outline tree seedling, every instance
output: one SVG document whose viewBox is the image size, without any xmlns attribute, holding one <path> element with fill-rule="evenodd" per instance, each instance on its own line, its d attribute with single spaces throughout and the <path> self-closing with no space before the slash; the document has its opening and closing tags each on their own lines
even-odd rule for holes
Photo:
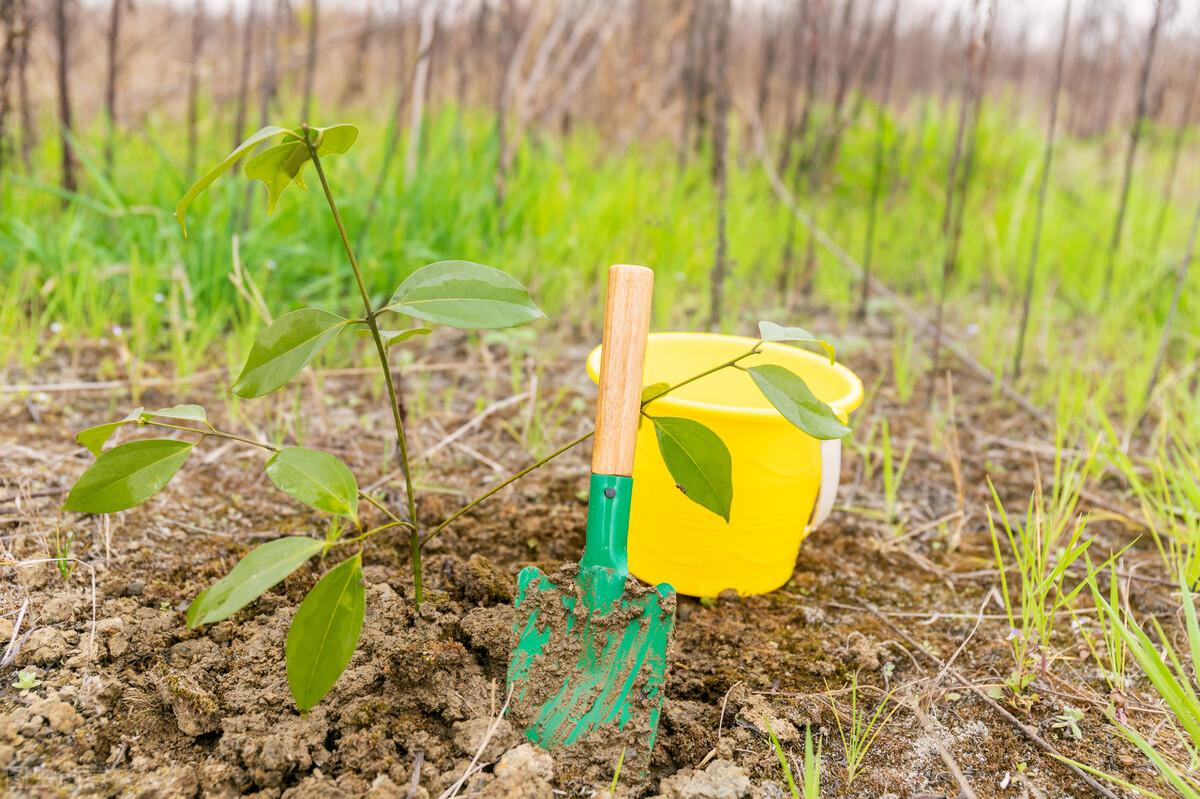
<svg viewBox="0 0 1200 799">
<path fill-rule="evenodd" d="M 216 428 L 200 405 L 184 404 L 156 410 L 137 408 L 123 418 L 80 431 L 75 439 L 97 458 L 71 488 L 63 509 L 83 513 L 113 513 L 132 508 L 160 492 L 180 470 L 196 447 L 214 440 L 256 448 L 267 454 L 264 468 L 271 483 L 297 501 L 332 517 L 321 537 L 287 535 L 252 549 L 222 578 L 198 594 L 187 609 L 186 622 L 193 628 L 227 619 L 316 557 L 340 554 L 299 604 L 288 632 L 285 649 L 288 680 L 297 708 L 306 713 L 329 692 L 351 659 L 365 620 L 363 542 L 384 532 L 399 531 L 407 535 L 415 605 L 423 602 L 422 546 L 493 495 L 592 436 L 585 434 L 505 479 L 427 530 L 419 517 L 400 391 L 393 378 L 392 354 L 414 336 L 431 334 L 438 325 L 470 331 L 517 327 L 545 318 L 523 284 L 496 268 L 462 260 L 444 260 L 421 267 L 404 279 L 385 304 L 373 301 L 324 169 L 321 157 L 347 153 L 359 136 L 355 126 L 343 124 L 326 127 L 264 127 L 239 145 L 186 191 L 174 213 L 186 238 L 186 212 L 193 201 L 226 170 L 245 157 L 245 174 L 266 184 L 269 213 L 291 184 L 306 188 L 302 173 L 311 162 L 338 234 L 362 305 L 361 317 L 314 307 L 295 309 L 276 317 L 259 333 L 231 390 L 244 399 L 260 397 L 283 388 L 333 340 L 348 331 L 371 339 L 380 366 L 395 434 L 395 452 L 405 489 L 406 511 L 398 512 L 360 488 L 354 473 L 333 454 L 301 446 L 280 446 Z M 671 477 L 688 498 L 728 520 L 733 496 L 730 451 L 713 431 L 692 419 L 646 414 L 646 405 L 676 389 L 725 368 L 743 369 L 780 413 L 801 430 L 819 439 L 842 438 L 850 431 L 827 405 L 816 398 L 799 376 L 777 365 L 741 366 L 768 341 L 819 346 L 834 360 L 832 346 L 802 329 L 761 322 L 759 341 L 742 355 L 674 385 L 649 386 L 643 394 L 643 414 L 651 421 Z M 125 426 L 154 429 L 176 437 L 135 440 L 104 448 L 115 432 Z M 395 325 L 397 316 L 417 320 L 422 326 L 406 328 Z"/>
</svg>

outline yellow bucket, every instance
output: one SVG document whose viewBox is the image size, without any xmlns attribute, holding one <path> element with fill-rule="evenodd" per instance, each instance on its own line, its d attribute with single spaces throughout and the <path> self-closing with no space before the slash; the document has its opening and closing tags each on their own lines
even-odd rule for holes
<svg viewBox="0 0 1200 799">
<path fill-rule="evenodd" d="M 791 576 L 802 539 L 826 518 L 833 504 L 840 473 L 841 441 L 818 441 L 797 429 L 772 407 L 744 371 L 724 368 L 652 402 L 646 409 L 651 415 L 685 417 L 701 422 L 719 435 L 731 452 L 733 489 L 730 523 L 691 501 L 676 488 L 659 451 L 652 424 L 643 424 L 638 434 L 628 548 L 630 571 L 648 584 L 669 583 L 681 594 L 710 597 L 731 588 L 744 595 L 769 592 L 785 584 Z M 703 333 L 658 333 L 649 335 L 643 385 L 679 382 L 749 351 L 758 339 Z M 769 343 L 758 354 L 739 362 L 743 366 L 778 364 L 800 375 L 817 397 L 828 404 L 844 422 L 863 400 L 861 380 L 842 364 L 832 364 L 821 355 L 784 344 Z M 595 382 L 600 369 L 600 347 L 589 354 L 586 370 Z"/>
</svg>

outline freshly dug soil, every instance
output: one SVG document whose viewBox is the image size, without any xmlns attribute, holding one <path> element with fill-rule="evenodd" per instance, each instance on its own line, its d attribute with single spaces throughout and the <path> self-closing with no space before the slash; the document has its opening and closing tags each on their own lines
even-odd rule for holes
<svg viewBox="0 0 1200 799">
<path fill-rule="evenodd" d="M 126 394 L 85 391 L 0 396 L 0 793 L 21 797 L 436 797 L 460 784 L 462 795 L 501 797 L 589 796 L 611 783 L 617 757 L 602 774 L 522 744 L 516 724 L 497 716 L 505 700 L 505 667 L 512 646 L 514 575 L 527 564 L 551 571 L 582 553 L 588 451 L 571 451 L 455 524 L 426 547 L 427 601 L 415 610 L 403 536 L 379 536 L 366 546 L 367 617 L 358 652 L 328 697 L 304 717 L 294 709 L 284 674 L 284 637 L 296 607 L 322 568 L 307 566 L 229 620 L 191 632 L 183 621 L 188 602 L 254 546 L 283 534 L 322 534 L 327 520 L 280 495 L 263 476 L 261 454 L 224 442 L 205 442 L 168 489 L 141 507 L 106 519 L 61 513 L 61 495 L 91 459 L 72 439 L 74 430 L 122 416 L 133 405 L 205 404 L 217 427 L 333 451 L 399 507 L 389 422 L 375 381 L 357 373 L 329 372 L 232 412 L 217 385 L 190 382 Z M 831 797 L 952 797 L 960 792 L 950 761 L 978 797 L 1089 797 L 1093 789 L 1034 745 L 1018 726 L 942 667 L 948 659 L 971 684 L 994 690 L 1013 668 L 985 515 L 989 474 L 1005 500 L 1022 509 L 1032 487 L 1035 458 L 1051 474 L 1043 431 L 1016 411 L 994 405 L 988 385 L 955 374 L 955 412 L 927 412 L 922 395 L 901 402 L 887 373 L 889 330 L 878 329 L 868 338 L 840 341 L 839 352 L 872 388 L 869 404 L 854 418 L 860 442 L 876 418 L 887 416 L 898 448 L 914 445 L 895 520 L 887 517 L 877 467 L 854 445 L 846 447 L 839 510 L 802 547 L 791 582 L 768 596 L 680 599 L 662 721 L 647 780 L 619 779 L 618 791 L 681 797 L 781 797 L 788 791 L 767 727 L 776 733 L 798 779 L 806 724 L 822 742 L 822 793 Z M 590 427 L 591 390 L 582 370 L 582 344 L 544 363 L 536 384 L 528 367 L 508 370 L 504 348 L 459 340 L 422 353 L 408 371 L 414 452 L 440 451 L 419 465 L 420 517 L 431 525 L 513 469 Z M 1103 720 L 1107 689 L 1065 618 L 1047 669 L 1021 701 L 1000 700 L 1019 723 L 1065 754 L 1149 787 L 1153 774 Z M 855 673 L 859 708 L 871 711 L 894 689 L 881 731 L 851 784 L 838 724 L 847 725 Z M 541 401 L 509 404 L 446 441 L 488 404 L 535 385 Z M 87 380 L 88 371 L 64 358 L 39 372 L 38 380 Z M 1101 548 L 1125 544 L 1132 535 L 1117 523 L 1090 526 Z M 1085 711 L 1076 736 L 1056 723 L 1067 705 Z M 1138 596 L 1140 607 L 1171 607 L 1153 584 Z M 71 558 L 62 570 L 47 561 L 69 538 Z M 1097 488 L 1097 501 L 1118 508 L 1120 500 Z"/>
</svg>

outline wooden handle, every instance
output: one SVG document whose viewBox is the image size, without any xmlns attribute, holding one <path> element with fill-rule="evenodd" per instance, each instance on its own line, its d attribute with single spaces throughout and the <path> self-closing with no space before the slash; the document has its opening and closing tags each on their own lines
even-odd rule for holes
<svg viewBox="0 0 1200 799">
<path fill-rule="evenodd" d="M 633 265 L 615 265 L 610 267 L 603 334 L 592 467 L 593 474 L 631 476 L 641 407 L 641 393 L 653 287 L 653 271 L 646 267 Z"/>
</svg>

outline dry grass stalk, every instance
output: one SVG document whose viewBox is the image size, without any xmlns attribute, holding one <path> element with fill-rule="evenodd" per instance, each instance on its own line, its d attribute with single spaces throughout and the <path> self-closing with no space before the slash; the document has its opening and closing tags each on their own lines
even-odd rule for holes
<svg viewBox="0 0 1200 799">
<path fill-rule="evenodd" d="M 1122 180 L 1116 216 L 1109 244 L 1102 287 L 1102 300 L 1106 303 L 1111 291 L 1115 263 L 1122 239 L 1129 195 L 1137 152 L 1142 134 L 1143 124 L 1147 115 L 1149 99 L 1149 83 L 1161 28 L 1166 16 L 1169 0 L 1155 0 L 1155 12 L 1149 32 L 1139 77 L 1135 115 L 1130 131 L 1125 155 Z"/>
</svg>

